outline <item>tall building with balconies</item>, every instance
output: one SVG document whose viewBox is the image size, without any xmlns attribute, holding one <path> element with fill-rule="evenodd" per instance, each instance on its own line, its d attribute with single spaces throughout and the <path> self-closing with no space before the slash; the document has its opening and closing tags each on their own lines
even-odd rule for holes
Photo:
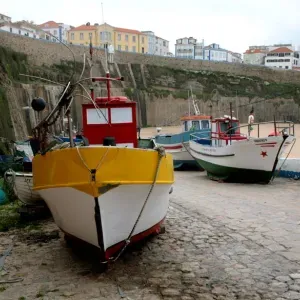
<svg viewBox="0 0 300 300">
<path fill-rule="evenodd" d="M 175 49 L 175 57 L 179 58 L 194 59 L 195 59 L 195 48 L 197 41 L 198 40 L 190 36 L 189 38 L 185 37 L 186 38 L 181 38 L 176 40 Z"/>
</svg>

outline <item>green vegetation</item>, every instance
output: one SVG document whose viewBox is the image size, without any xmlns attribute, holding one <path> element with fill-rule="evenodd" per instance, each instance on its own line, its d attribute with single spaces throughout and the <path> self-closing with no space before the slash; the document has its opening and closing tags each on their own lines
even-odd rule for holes
<svg viewBox="0 0 300 300">
<path fill-rule="evenodd" d="M 202 70 L 200 71 L 191 71 L 151 65 L 146 66 L 148 73 L 145 74 L 148 87 L 148 92 L 153 93 L 157 96 L 164 97 L 171 94 L 176 98 L 180 98 L 187 99 L 188 91 L 189 89 L 188 82 L 193 82 L 196 87 L 193 88 L 193 93 L 199 98 L 206 100 L 211 99 L 213 92 L 217 90 L 220 96 L 231 97 L 239 96 L 252 98 L 257 97 L 268 99 L 272 99 L 279 97 L 288 99 L 293 98 L 295 102 L 300 103 L 300 84 L 269 82 L 267 82 L 258 77 L 250 77 L 233 75 L 223 72 L 214 72 Z M 170 87 L 175 91 L 169 91 Z M 162 88 L 152 88 L 160 86 Z"/>
<path fill-rule="evenodd" d="M 10 116 L 10 114 L 8 114 L 9 110 L 8 99 L 7 101 L 6 91 L 4 87 L 0 86 L 0 112 L 6 112 L 3 114 L 1 114 L 0 121 L 0 130 L 1 136 L 4 136 L 10 139 L 13 139 L 13 133 L 12 129 L 13 127 L 12 122 Z M 0 145 L 0 152 L 4 152 L 4 148 Z"/>
<path fill-rule="evenodd" d="M 1 69 L 7 74 L 10 79 L 13 79 L 17 81 L 25 81 L 26 83 L 27 79 L 25 78 L 20 76 L 19 73 L 26 73 L 28 70 L 28 64 L 27 55 L 23 53 L 16 52 L 10 49 L 0 46 L 0 71 L 2 70 Z"/>
<path fill-rule="evenodd" d="M 44 293 L 41 291 L 36 294 L 36 298 L 40 298 L 44 296 Z"/>
<path fill-rule="evenodd" d="M 0 286 L 0 292 L 2 292 L 6 290 L 6 287 L 4 286 Z"/>
<path fill-rule="evenodd" d="M 21 219 L 19 214 L 18 211 L 19 206 L 17 202 L 12 202 L 14 203 L 10 203 L 3 205 L 0 206 L 0 232 L 4 232 L 14 228 L 24 228 L 27 230 L 40 229 L 40 227 L 39 223 L 35 222 L 26 222 Z"/>
</svg>

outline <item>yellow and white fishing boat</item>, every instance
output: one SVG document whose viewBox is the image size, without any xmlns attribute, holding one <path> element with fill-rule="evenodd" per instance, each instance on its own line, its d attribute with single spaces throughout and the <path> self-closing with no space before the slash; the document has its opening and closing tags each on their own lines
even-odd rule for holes
<svg viewBox="0 0 300 300">
<path fill-rule="evenodd" d="M 42 196 L 51 211 L 57 225 L 67 236 L 71 236 L 89 243 L 99 248 L 104 261 L 115 259 L 121 254 L 128 244 L 139 240 L 155 232 L 159 232 L 161 225 L 167 214 L 174 176 L 172 155 L 164 153 L 164 149 L 137 149 L 136 112 L 136 103 L 124 97 L 110 97 L 110 80 L 122 80 L 122 78 L 115 79 L 108 77 L 94 78 L 94 81 L 107 81 L 108 96 L 104 98 L 95 98 L 91 95 L 92 105 L 83 104 L 83 125 L 84 135 L 90 141 L 83 146 L 77 146 L 71 141 L 65 149 L 66 143 L 52 147 L 49 152 L 44 138 L 47 125 L 64 107 L 69 120 L 69 129 L 71 129 L 69 111 L 74 85 L 67 85 L 56 107 L 34 130 L 35 138 L 32 142 L 35 154 L 33 161 L 34 190 Z M 39 110 L 38 104 L 34 107 Z"/>
</svg>

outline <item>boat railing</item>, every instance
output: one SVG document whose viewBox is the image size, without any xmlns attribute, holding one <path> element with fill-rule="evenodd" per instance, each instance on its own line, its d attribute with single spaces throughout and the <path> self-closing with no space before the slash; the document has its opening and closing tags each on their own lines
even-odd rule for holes
<svg viewBox="0 0 300 300">
<path fill-rule="evenodd" d="M 261 122 L 250 124 L 252 125 L 247 124 L 238 126 L 233 128 L 236 132 L 237 129 L 246 128 L 247 126 L 248 130 L 248 135 L 246 134 L 247 137 L 251 136 L 250 135 L 250 126 L 254 129 L 256 126 L 257 130 L 257 135 L 258 139 L 260 137 L 260 133 L 261 125 L 265 125 L 272 124 L 274 125 L 274 135 L 276 135 L 278 133 L 287 132 L 289 136 L 290 135 L 295 135 L 295 124 L 291 121 L 269 121 L 265 122 Z M 228 134 L 229 134 L 231 129 L 230 127 L 226 132 L 223 133 Z"/>
</svg>

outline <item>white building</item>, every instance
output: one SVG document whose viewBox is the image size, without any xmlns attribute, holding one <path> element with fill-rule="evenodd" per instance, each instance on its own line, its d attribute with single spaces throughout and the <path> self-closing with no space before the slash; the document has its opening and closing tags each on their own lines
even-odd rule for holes
<svg viewBox="0 0 300 300">
<path fill-rule="evenodd" d="M 3 14 L 0 14 L 0 23 L 9 22 L 11 22 L 11 17 L 9 17 Z"/>
<path fill-rule="evenodd" d="M 175 49 L 175 57 L 182 58 L 191 59 L 195 59 L 195 46 L 197 41 L 195 38 L 191 37 L 187 38 L 187 37 L 179 39 L 176 40 Z"/>
<path fill-rule="evenodd" d="M 14 23 L 10 22 L 6 22 L 0 23 L 0 30 L 1 30 L 12 33 L 39 39 L 40 37 L 40 32 L 35 27 L 34 29 L 34 25 L 30 26 L 30 24 L 26 22 L 22 21 L 23 22 L 16 22 Z"/>
<path fill-rule="evenodd" d="M 222 61 L 227 62 L 229 58 L 229 51 L 225 49 L 221 48 L 220 48 L 219 44 L 214 43 L 210 45 L 205 47 L 204 48 L 204 60 L 217 61 Z"/>
<path fill-rule="evenodd" d="M 242 58 L 241 54 L 237 53 L 221 48 L 218 44 L 214 43 L 204 47 L 204 39 L 201 43 L 197 43 L 197 39 L 191 37 L 189 38 L 184 38 L 176 40 L 175 49 L 175 56 L 179 58 L 183 58 L 201 60 L 220 61 L 236 63 L 242 63 Z"/>
<path fill-rule="evenodd" d="M 230 51 L 228 51 L 228 53 L 227 62 L 238 63 L 242 63 L 243 59 L 242 61 L 242 55 L 239 53 L 234 52 Z"/>
<path fill-rule="evenodd" d="M 154 32 L 150 31 L 140 31 L 144 34 L 148 36 L 148 54 L 153 54 L 153 55 L 155 54 L 156 44 L 156 40 Z"/>
<path fill-rule="evenodd" d="M 266 56 L 265 61 L 265 66 L 274 68 L 287 69 L 291 69 L 296 68 L 300 65 L 299 62 L 299 53 L 295 51 L 294 52 L 294 48 L 290 46 L 291 47 L 270 47 L 272 50 L 269 51 Z"/>
<path fill-rule="evenodd" d="M 277 44 L 269 46 L 264 45 L 256 46 L 249 46 L 249 48 L 244 54 L 244 62 L 245 64 L 264 65 L 265 63 L 265 59 L 268 52 L 278 48 L 281 47 L 286 47 L 289 49 L 294 51 L 294 47 L 290 44 Z"/>
<path fill-rule="evenodd" d="M 169 41 L 168 41 L 157 36 L 155 36 L 155 55 L 163 56 L 167 56 L 167 54 L 169 51 Z"/>
<path fill-rule="evenodd" d="M 265 57 L 267 52 L 267 49 L 262 49 L 256 48 L 258 49 L 248 49 L 244 54 L 244 58 L 243 56 L 244 62 L 245 64 L 262 65 L 264 64 Z"/>
<path fill-rule="evenodd" d="M 44 23 L 38 26 L 44 31 L 50 33 L 50 35 L 45 34 L 44 38 L 53 42 L 57 42 L 62 41 L 66 43 L 67 43 L 68 39 L 68 30 L 72 29 L 71 28 L 71 26 L 63 23 L 57 23 L 53 21 L 49 21 L 45 23 Z M 52 36 L 54 36 L 58 39 L 56 39 Z"/>
</svg>

